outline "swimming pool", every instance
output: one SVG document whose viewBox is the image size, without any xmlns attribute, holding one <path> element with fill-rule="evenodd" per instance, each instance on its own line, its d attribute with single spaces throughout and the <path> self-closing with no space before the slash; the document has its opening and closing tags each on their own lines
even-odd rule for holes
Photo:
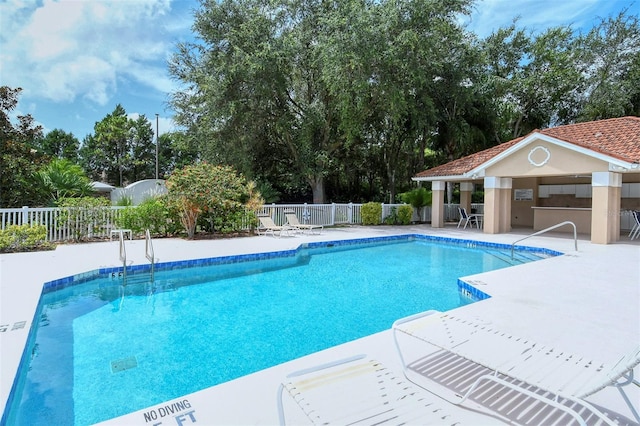
<svg viewBox="0 0 640 426">
<path fill-rule="evenodd" d="M 480 243 L 413 236 L 404 236 L 341 242 L 310 244 L 300 250 L 158 265 L 154 283 L 150 283 L 148 268 L 132 268 L 125 287 L 117 269 L 106 269 L 47 283 L 7 411 L 7 424 L 88 424 L 114 417 L 229 380 L 328 347 L 387 329 L 395 319 L 428 309 L 447 310 L 468 302 L 458 293 L 457 277 L 509 266 L 508 247 Z M 519 256 L 519 262 L 537 259 L 534 252 L 524 251 Z"/>
</svg>

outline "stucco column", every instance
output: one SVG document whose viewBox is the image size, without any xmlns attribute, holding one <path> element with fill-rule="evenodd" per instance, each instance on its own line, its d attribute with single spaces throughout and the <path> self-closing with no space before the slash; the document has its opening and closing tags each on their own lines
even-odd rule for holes
<svg viewBox="0 0 640 426">
<path fill-rule="evenodd" d="M 620 173 L 604 172 L 594 172 L 592 175 L 592 206 L 591 229 L 591 242 L 598 244 L 608 244 L 619 240 L 620 230 L 620 211 L 621 199 L 622 177 Z"/>
<path fill-rule="evenodd" d="M 471 211 L 471 201 L 473 189 L 474 185 L 470 182 L 460 182 L 460 207 L 465 209 L 470 215 Z"/>
<path fill-rule="evenodd" d="M 511 196 L 512 178 L 489 177 L 485 177 L 484 182 L 485 193 L 484 196 L 484 233 L 494 234 L 509 232 L 511 228 Z"/>
<path fill-rule="evenodd" d="M 444 227 L 444 197 L 446 189 L 446 182 L 440 181 L 433 181 L 432 184 L 432 200 L 431 223 L 432 228 L 440 228 Z"/>
</svg>

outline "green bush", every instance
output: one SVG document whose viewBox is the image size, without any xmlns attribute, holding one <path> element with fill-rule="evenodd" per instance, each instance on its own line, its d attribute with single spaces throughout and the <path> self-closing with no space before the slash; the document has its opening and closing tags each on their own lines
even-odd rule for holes
<svg viewBox="0 0 640 426">
<path fill-rule="evenodd" d="M 378 225 L 381 223 L 382 207 L 381 203 L 375 202 L 370 202 L 362 205 L 361 212 L 362 219 L 363 225 Z"/>
<path fill-rule="evenodd" d="M 387 225 L 396 225 L 400 223 L 399 220 L 397 209 L 396 207 L 392 207 L 389 214 L 384 218 L 384 223 Z"/>
<path fill-rule="evenodd" d="M 408 192 L 400 194 L 399 197 L 403 202 L 409 204 L 416 209 L 420 221 L 421 220 L 423 207 L 427 206 L 432 204 L 432 191 L 427 191 L 424 187 L 420 187 Z"/>
<path fill-rule="evenodd" d="M 245 177 L 230 166 L 213 165 L 203 162 L 174 170 L 166 183 L 168 200 L 173 209 L 178 212 L 188 238 L 194 238 L 198 226 L 215 229 L 218 216 L 232 215 L 240 209 L 247 209 L 257 211 L 264 202 L 252 181 L 247 181 Z"/>
<path fill-rule="evenodd" d="M 403 205 L 398 208 L 398 215 L 399 223 L 403 225 L 410 225 L 413 214 L 413 207 L 409 205 Z"/>
<path fill-rule="evenodd" d="M 116 220 L 116 224 L 119 229 L 131 229 L 134 235 L 141 233 L 144 229 L 142 225 L 141 218 L 137 207 L 127 207 L 121 210 Z"/>
<path fill-rule="evenodd" d="M 384 223 L 388 225 L 410 225 L 413 214 L 413 208 L 409 205 L 403 205 L 399 207 L 392 207 L 389 214 L 384 219 Z"/>
<path fill-rule="evenodd" d="M 64 198 L 60 200 L 58 204 L 63 210 L 59 218 L 59 226 L 68 228 L 70 234 L 75 241 L 79 241 L 84 240 L 96 233 L 103 233 L 110 220 L 111 215 L 110 200 L 102 197 L 97 198 L 93 197 L 83 197 L 81 198 Z"/>
<path fill-rule="evenodd" d="M 138 207 L 128 207 L 122 210 L 116 222 L 117 226 L 124 229 L 131 229 L 134 235 L 142 235 L 148 228 L 152 235 L 159 236 L 166 236 L 174 233 L 178 230 L 171 226 L 170 214 L 170 210 L 166 203 L 166 198 L 162 197 L 157 197 L 144 200 Z M 175 220 L 179 225 L 179 218 Z"/>
<path fill-rule="evenodd" d="M 5 252 L 26 251 L 45 248 L 48 249 L 52 247 L 46 242 L 47 228 L 43 225 L 12 225 L 4 230 L 0 230 L 0 252 Z"/>
<path fill-rule="evenodd" d="M 122 196 L 116 201 L 115 205 L 118 206 L 124 207 L 128 207 L 133 205 L 133 202 L 132 197 L 128 196 Z"/>
</svg>

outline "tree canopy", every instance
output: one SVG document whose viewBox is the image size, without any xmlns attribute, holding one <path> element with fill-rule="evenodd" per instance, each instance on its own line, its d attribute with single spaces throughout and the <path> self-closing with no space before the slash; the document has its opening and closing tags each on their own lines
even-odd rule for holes
<svg viewBox="0 0 640 426">
<path fill-rule="evenodd" d="M 10 116 L 17 106 L 21 88 L 12 89 L 3 85 L 0 89 L 0 207 L 20 207 L 26 205 L 38 205 L 42 202 L 35 181 L 35 175 L 39 166 L 46 160 L 34 147 L 36 141 L 42 137 L 42 127 L 35 124 L 34 118 L 30 115 L 17 115 L 18 124 L 12 123 Z"/>
<path fill-rule="evenodd" d="M 580 32 L 568 25 L 543 29 L 520 27 L 518 20 L 482 38 L 466 30 L 461 19 L 477 6 L 474 0 L 343 0 L 328 2 L 321 0 L 202 0 L 194 15 L 195 41 L 177 44 L 168 65 L 170 73 L 181 85 L 169 96 L 179 130 L 157 138 L 159 177 L 165 178 L 186 165 L 204 161 L 214 165 L 230 166 L 257 184 L 271 200 L 327 202 L 397 201 L 397 194 L 411 190 L 411 177 L 422 170 L 524 135 L 538 128 L 630 115 L 640 115 L 640 27 L 637 16 L 624 12 L 600 19 L 593 27 Z M 155 176 L 155 140 L 152 125 L 145 116 L 129 115 L 121 104 L 97 123 L 79 147 L 74 135 L 57 128 L 46 135 L 29 114 L 11 119 L 21 90 L 2 87 L 0 93 L 0 204 L 4 207 L 44 203 L 35 175 L 54 159 L 62 158 L 81 165 L 90 178 L 120 186 Z"/>
<path fill-rule="evenodd" d="M 154 133 L 150 123 L 144 115 L 135 120 L 127 117 L 127 113 L 122 105 L 118 104 L 112 112 L 94 125 L 94 133 L 86 137 L 80 150 L 81 163 L 94 179 L 103 181 L 121 186 L 143 179 L 155 178 L 155 156 Z"/>
<path fill-rule="evenodd" d="M 604 19 L 584 35 L 564 25 L 535 33 L 514 23 L 481 39 L 470 33 L 459 23 L 475 4 L 472 0 L 441 1 L 425 0 L 396 1 L 342 0 L 334 3 L 317 0 L 292 0 L 276 3 L 263 0 L 208 0 L 196 11 L 194 29 L 200 41 L 179 44 L 168 68 L 184 88 L 171 94 L 177 122 L 183 125 L 203 158 L 217 164 L 232 164 L 249 176 L 288 194 L 311 191 L 313 202 L 381 199 L 395 200 L 395 194 L 409 189 L 410 177 L 433 162 L 448 161 L 549 126 L 638 113 L 640 64 L 637 16 L 620 15 Z"/>
</svg>

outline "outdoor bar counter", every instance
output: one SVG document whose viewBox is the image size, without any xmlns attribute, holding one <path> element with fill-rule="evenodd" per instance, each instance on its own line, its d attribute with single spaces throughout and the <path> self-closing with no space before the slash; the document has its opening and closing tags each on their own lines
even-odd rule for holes
<svg viewBox="0 0 640 426">
<path fill-rule="evenodd" d="M 590 208 L 558 207 L 534 207 L 534 230 L 538 231 L 557 224 L 564 221 L 572 221 L 576 226 L 578 233 L 591 233 L 591 219 L 592 213 Z M 573 228 L 569 226 L 557 228 L 557 232 L 573 232 Z"/>
</svg>

